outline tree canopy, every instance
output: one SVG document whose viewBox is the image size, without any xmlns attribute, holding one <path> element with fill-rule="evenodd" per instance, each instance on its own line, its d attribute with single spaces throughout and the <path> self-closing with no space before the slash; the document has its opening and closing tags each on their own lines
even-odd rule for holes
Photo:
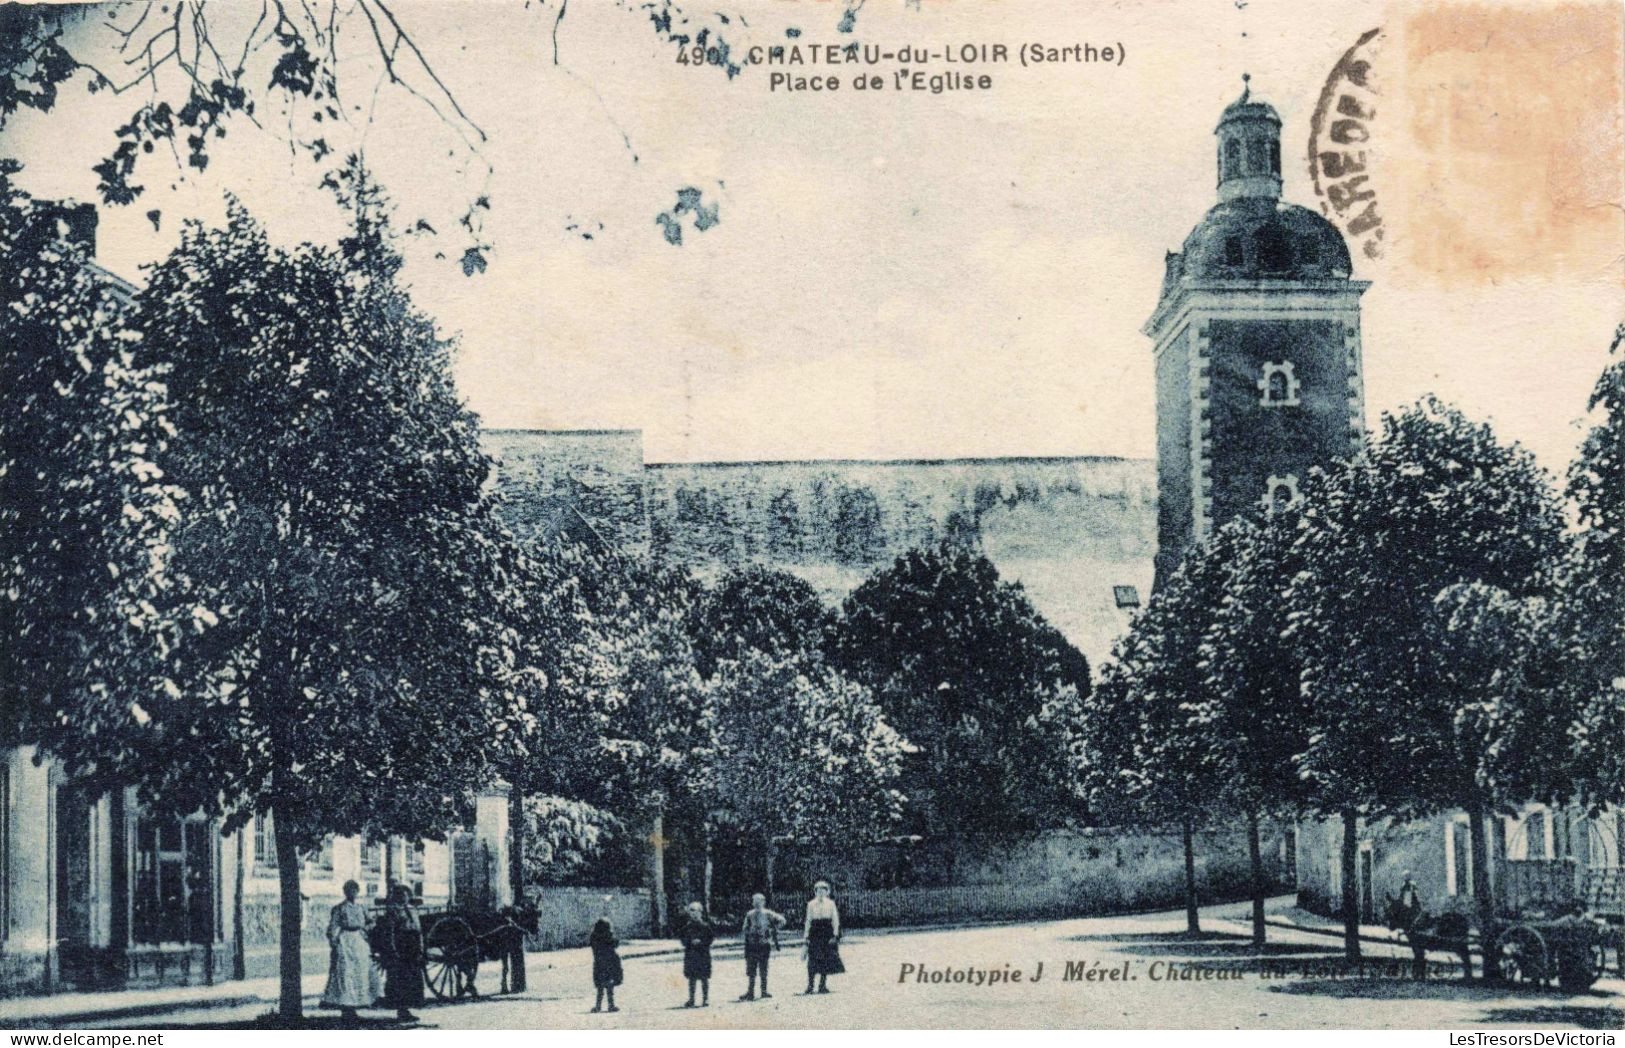
<svg viewBox="0 0 1625 1048">
<path fill-rule="evenodd" d="M 1085 658 L 1038 613 L 1019 586 L 1003 581 L 987 557 L 963 544 L 951 543 L 908 552 L 869 578 L 848 596 L 832 633 L 831 658 L 838 670 L 872 690 L 888 722 L 918 750 L 906 760 L 901 787 L 910 798 L 913 818 L 938 833 L 988 832 L 1030 829 L 1063 823 L 1082 813 L 1070 771 L 1069 734 L 1090 683 Z"/>
</svg>

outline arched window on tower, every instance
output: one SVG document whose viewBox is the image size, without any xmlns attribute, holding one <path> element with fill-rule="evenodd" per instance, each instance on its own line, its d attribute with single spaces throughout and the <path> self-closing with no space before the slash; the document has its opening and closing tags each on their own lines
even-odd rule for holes
<svg viewBox="0 0 1625 1048">
<path fill-rule="evenodd" d="M 1263 406 L 1276 407 L 1297 406 L 1300 402 L 1299 396 L 1300 385 L 1294 374 L 1294 367 L 1291 361 L 1267 362 L 1256 384 L 1260 392 L 1260 402 Z"/>
<path fill-rule="evenodd" d="M 1254 139 L 1249 142 L 1248 154 L 1250 174 L 1262 174 L 1269 170 L 1268 165 L 1268 152 L 1267 143 L 1261 139 Z"/>
<path fill-rule="evenodd" d="M 1260 229 L 1256 236 L 1256 244 L 1260 269 L 1266 272 L 1283 272 L 1290 269 L 1292 263 L 1291 244 L 1282 230 L 1272 223 Z"/>
<path fill-rule="evenodd" d="M 1297 476 L 1291 474 L 1280 476 L 1271 474 L 1267 479 L 1261 505 L 1267 514 L 1286 510 L 1298 501 L 1299 497 Z"/>
<path fill-rule="evenodd" d="M 1270 173 L 1279 176 L 1281 171 L 1280 162 L 1280 147 L 1278 141 L 1273 139 L 1269 142 L 1270 164 Z"/>
<path fill-rule="evenodd" d="M 1228 178 L 1240 175 L 1241 149 L 1241 144 L 1239 140 L 1233 138 L 1224 142 L 1224 157 L 1222 177 Z"/>
</svg>

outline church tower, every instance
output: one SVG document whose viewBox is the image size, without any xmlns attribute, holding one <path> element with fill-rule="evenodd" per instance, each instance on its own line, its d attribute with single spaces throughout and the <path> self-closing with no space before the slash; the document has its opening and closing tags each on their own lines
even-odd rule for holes
<svg viewBox="0 0 1625 1048">
<path fill-rule="evenodd" d="M 1159 515 L 1156 578 L 1160 586 L 1191 542 L 1204 540 L 1228 519 L 1253 507 L 1289 504 L 1310 468 L 1352 455 L 1364 438 L 1359 299 L 1369 283 L 1351 279 L 1351 256 L 1340 232 L 1317 212 L 1281 201 L 1280 118 L 1272 106 L 1251 99 L 1249 87 L 1223 112 L 1217 127 L 1217 201 L 1185 239 L 1180 251 L 1168 253 L 1159 302 L 1142 331 L 1154 341 L 1156 391 Z"/>
</svg>

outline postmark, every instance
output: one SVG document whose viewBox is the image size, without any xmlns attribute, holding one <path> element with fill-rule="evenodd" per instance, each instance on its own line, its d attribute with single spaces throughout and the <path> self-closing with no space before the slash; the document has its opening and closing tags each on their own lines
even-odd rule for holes
<svg viewBox="0 0 1625 1048">
<path fill-rule="evenodd" d="M 1385 37 L 1381 27 L 1366 31 L 1339 59 L 1325 82 L 1311 120 L 1308 159 L 1314 191 L 1324 214 L 1342 230 L 1363 257 L 1375 261 L 1383 256 L 1385 229 L 1382 206 L 1373 172 L 1372 137 L 1377 126 L 1379 90 L 1374 72 L 1375 60 Z"/>
</svg>

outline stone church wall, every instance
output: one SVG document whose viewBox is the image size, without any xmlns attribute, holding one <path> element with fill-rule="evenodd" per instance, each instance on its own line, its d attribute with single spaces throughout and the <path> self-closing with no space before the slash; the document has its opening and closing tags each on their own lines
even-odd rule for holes
<svg viewBox="0 0 1625 1048">
<path fill-rule="evenodd" d="M 1005 578 L 1022 583 L 1036 607 L 1095 664 L 1105 657 L 1132 610 L 1116 606 L 1113 586 L 1134 586 L 1142 602 L 1149 594 L 1156 541 L 1156 476 L 1150 461 L 1102 457 L 656 464 L 643 466 L 639 434 L 631 431 L 551 432 L 491 431 L 486 446 L 501 462 L 498 481 L 519 531 L 546 536 L 589 528 L 620 547 L 644 550 L 711 580 L 731 568 L 759 563 L 797 574 L 834 605 L 865 578 L 906 551 L 953 536 L 974 536 Z"/>
</svg>

